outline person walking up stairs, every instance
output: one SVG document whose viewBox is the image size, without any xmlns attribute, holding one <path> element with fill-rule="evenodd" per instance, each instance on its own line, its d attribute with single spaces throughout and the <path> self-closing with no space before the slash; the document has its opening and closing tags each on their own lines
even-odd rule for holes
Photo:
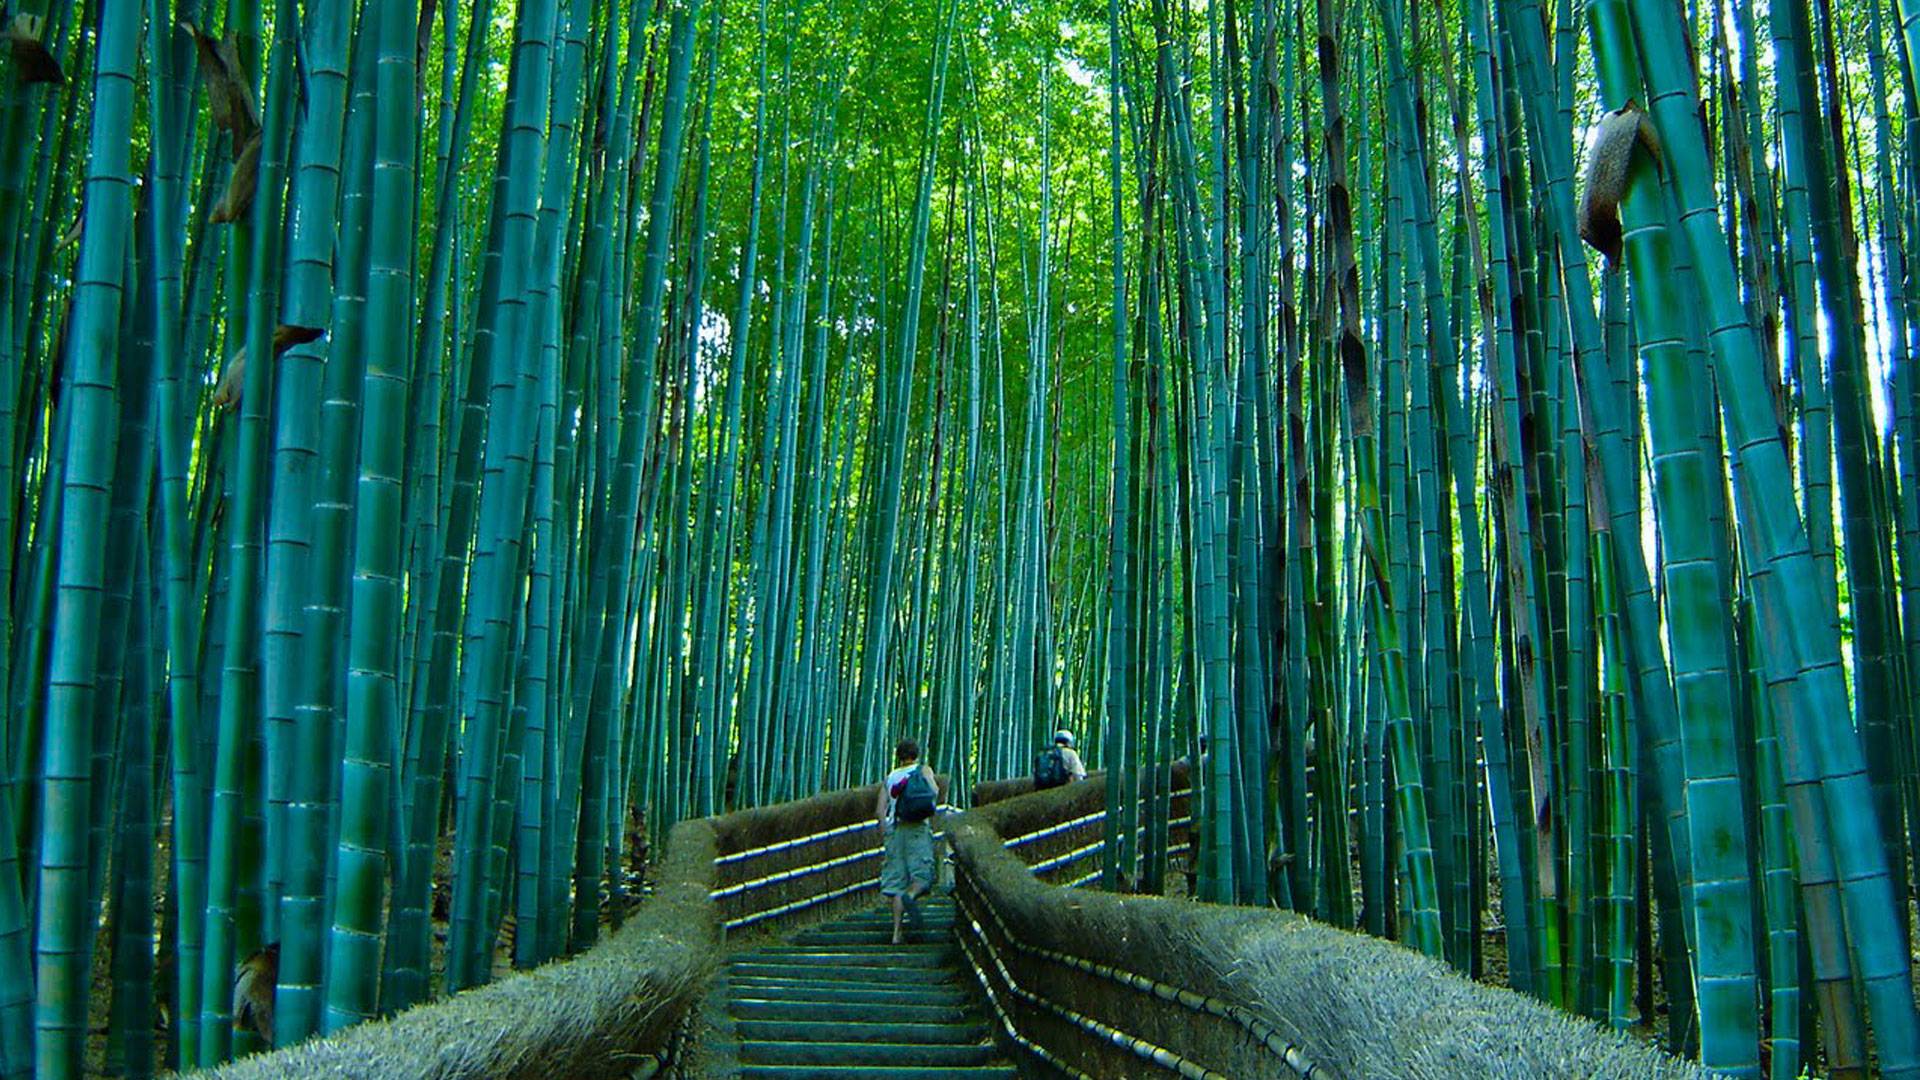
<svg viewBox="0 0 1920 1080">
<path fill-rule="evenodd" d="M 884 836 L 883 861 L 880 878 L 881 893 L 890 899 L 893 918 L 893 944 L 902 942 L 902 917 L 917 917 L 914 904 L 931 890 L 937 873 L 932 826 L 938 810 L 937 777 L 921 759 L 918 743 L 910 738 L 901 740 L 896 749 L 895 767 L 882 781 L 876 794 L 875 815 Z"/>
</svg>

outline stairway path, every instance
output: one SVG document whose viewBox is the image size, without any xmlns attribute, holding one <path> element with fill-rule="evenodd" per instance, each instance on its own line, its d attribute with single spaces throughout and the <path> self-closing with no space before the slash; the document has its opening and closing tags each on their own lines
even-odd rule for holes
<svg viewBox="0 0 1920 1080">
<path fill-rule="evenodd" d="M 740 1077 L 804 1080 L 885 1076 L 894 1080 L 997 1080 L 1018 1075 L 998 1053 L 973 986 L 966 976 L 954 936 L 954 905 L 942 897 L 922 901 L 920 922 L 902 946 L 892 946 L 889 913 L 867 911 L 797 933 L 786 943 L 762 947 L 730 958 L 725 977 L 727 1011 L 733 1026 Z"/>
</svg>

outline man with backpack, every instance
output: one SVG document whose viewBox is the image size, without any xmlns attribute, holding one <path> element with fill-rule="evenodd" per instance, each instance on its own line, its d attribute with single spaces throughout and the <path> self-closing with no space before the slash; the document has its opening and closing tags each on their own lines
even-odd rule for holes
<svg viewBox="0 0 1920 1080">
<path fill-rule="evenodd" d="M 1088 774 L 1084 764 L 1074 748 L 1074 736 L 1068 731 L 1062 730 L 1055 733 L 1053 745 L 1041 753 L 1036 764 L 1034 783 L 1036 790 L 1060 786 L 1070 782 L 1084 780 Z"/>
<path fill-rule="evenodd" d="M 880 784 L 875 811 L 885 837 L 880 891 L 891 901 L 894 944 L 903 944 L 902 919 L 920 897 L 932 888 L 936 867 L 931 823 L 938 806 L 937 782 L 933 771 L 921 762 L 919 745 L 911 738 L 901 740 L 896 749 L 896 766 Z"/>
</svg>

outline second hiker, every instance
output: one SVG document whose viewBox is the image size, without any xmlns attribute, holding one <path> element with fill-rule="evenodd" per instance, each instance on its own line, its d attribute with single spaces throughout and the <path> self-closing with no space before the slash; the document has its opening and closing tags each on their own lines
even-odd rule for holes
<svg viewBox="0 0 1920 1080">
<path fill-rule="evenodd" d="M 1040 754 L 1036 764 L 1034 783 L 1036 789 L 1050 788 L 1071 782 L 1085 780 L 1087 775 L 1086 767 L 1074 747 L 1074 738 L 1070 731 L 1062 730 L 1055 733 L 1054 744 Z"/>
</svg>

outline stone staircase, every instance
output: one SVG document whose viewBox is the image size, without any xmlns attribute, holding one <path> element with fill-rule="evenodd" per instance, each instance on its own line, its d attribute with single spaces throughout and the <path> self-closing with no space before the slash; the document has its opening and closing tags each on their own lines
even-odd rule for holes
<svg viewBox="0 0 1920 1080">
<path fill-rule="evenodd" d="M 800 932 L 785 943 L 734 955 L 727 966 L 725 990 L 741 1077 L 804 1080 L 885 1076 L 893 1080 L 985 1080 L 1017 1076 L 995 1046 L 970 974 L 966 972 L 954 936 L 954 907 L 950 899 L 932 897 L 922 901 L 919 923 L 902 946 L 891 945 L 890 914 L 870 910 Z"/>
</svg>

